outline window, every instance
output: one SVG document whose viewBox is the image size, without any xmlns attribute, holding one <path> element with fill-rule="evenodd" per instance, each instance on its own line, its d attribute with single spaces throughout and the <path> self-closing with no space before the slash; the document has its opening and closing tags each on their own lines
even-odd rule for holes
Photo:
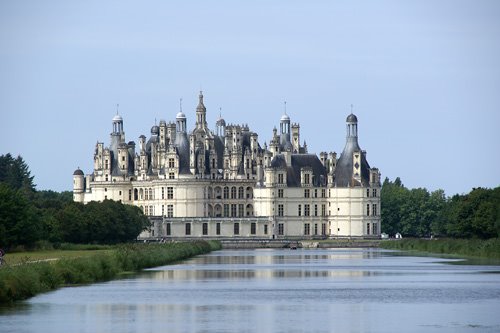
<svg viewBox="0 0 500 333">
<path fill-rule="evenodd" d="M 244 189 L 243 187 L 239 187 L 238 190 L 238 198 L 240 199 L 244 199 Z"/>
<path fill-rule="evenodd" d="M 267 235 L 268 233 L 268 225 L 266 225 L 268 224 L 264 225 L 264 234 Z"/>
<path fill-rule="evenodd" d="M 367 216 L 370 216 L 370 204 L 367 204 Z"/>
<path fill-rule="evenodd" d="M 298 208 L 298 216 L 301 216 L 301 206 L 299 203 Z"/>
<path fill-rule="evenodd" d="M 378 234 L 378 230 L 377 225 L 376 223 L 373 223 L 373 234 L 376 235 Z"/>
<path fill-rule="evenodd" d="M 161 213 L 162 211 L 161 215 L 164 216 L 165 214 L 165 212 L 164 207 L 165 209 L 164 205 L 161 205 Z"/>
<path fill-rule="evenodd" d="M 232 187 L 231 190 L 231 199 L 236 199 L 236 187 Z"/>
<path fill-rule="evenodd" d="M 324 204 L 322 204 L 322 209 L 321 216 L 326 216 L 326 205 Z"/>
<path fill-rule="evenodd" d="M 224 217 L 229 217 L 229 204 L 224 204 Z"/>
<path fill-rule="evenodd" d="M 239 223 L 234 223 L 234 235 L 239 235 Z"/>
<path fill-rule="evenodd" d="M 284 182 L 284 178 L 282 173 L 279 173 L 278 176 L 278 184 L 283 184 Z"/>
<path fill-rule="evenodd" d="M 175 179 L 175 173 L 171 172 L 169 174 L 169 179 Z"/>
<path fill-rule="evenodd" d="M 162 187 L 161 190 L 161 199 L 165 199 L 164 193 L 165 195 L 164 187 Z"/>
<path fill-rule="evenodd" d="M 305 223 L 304 226 L 304 235 L 310 235 L 310 225 L 309 223 Z"/>
<path fill-rule="evenodd" d="M 367 235 L 371 234 L 370 233 L 370 223 L 367 223 L 366 227 L 367 225 Z"/>
<path fill-rule="evenodd" d="M 191 223 L 186 223 L 185 226 L 185 235 L 191 235 Z"/>
<path fill-rule="evenodd" d="M 250 233 L 251 235 L 255 235 L 256 233 L 256 223 L 254 222 L 251 223 Z"/>
<path fill-rule="evenodd" d="M 326 235 L 326 223 L 323 223 L 322 226 L 322 233 L 320 234 L 325 235 Z"/>
<path fill-rule="evenodd" d="M 326 190 L 324 189 L 322 189 L 321 193 L 321 197 L 324 198 L 326 197 Z"/>
<path fill-rule="evenodd" d="M 278 189 L 278 198 L 283 198 L 284 196 L 284 190 L 282 189 Z"/>
<path fill-rule="evenodd" d="M 170 168 L 174 168 L 175 166 L 175 159 L 173 158 L 169 158 L 168 163 L 168 167 Z"/>
<path fill-rule="evenodd" d="M 219 222 L 217 223 L 216 224 L 216 235 L 220 235 L 221 233 L 221 223 Z"/>
<path fill-rule="evenodd" d="M 278 207 L 278 216 L 284 216 L 284 206 L 283 204 L 279 204 Z"/>
<path fill-rule="evenodd" d="M 203 223 L 202 226 L 202 234 L 204 235 L 208 235 L 208 223 Z"/>
<path fill-rule="evenodd" d="M 153 194 L 153 192 L 151 188 L 149 190 L 149 199 L 152 200 L 154 199 Z"/>
<path fill-rule="evenodd" d="M 314 191 L 314 197 L 317 198 L 318 196 L 318 191 L 316 188 Z"/>
<path fill-rule="evenodd" d="M 129 190 L 128 192 L 128 196 L 129 198 L 128 199 L 129 201 L 132 200 L 132 190 Z"/>
<path fill-rule="evenodd" d="M 304 207 L 304 216 L 310 216 L 310 206 L 309 204 L 305 204 Z"/>
<path fill-rule="evenodd" d="M 124 163 L 125 160 L 125 156 L 122 156 L 122 160 Z"/>
<path fill-rule="evenodd" d="M 231 204 L 231 217 L 236 217 L 237 215 L 237 205 L 235 204 Z"/>
<path fill-rule="evenodd" d="M 244 204 L 239 204 L 238 207 L 238 217 L 244 217 Z"/>
<path fill-rule="evenodd" d="M 305 189 L 304 192 L 304 196 L 305 198 L 309 198 L 310 196 L 310 189 Z"/>
<path fill-rule="evenodd" d="M 366 196 L 369 197 L 370 195 L 369 196 L 370 192 L 370 189 L 367 188 L 366 191 Z"/>
<path fill-rule="evenodd" d="M 228 199 L 229 197 L 229 189 L 228 187 L 224 187 L 223 194 L 224 192 L 224 199 Z"/>
<path fill-rule="evenodd" d="M 171 223 L 167 223 L 166 226 L 166 235 L 169 236 L 171 235 Z"/>
<path fill-rule="evenodd" d="M 284 235 L 284 225 L 283 223 L 279 223 L 278 226 L 278 235 Z"/>
<path fill-rule="evenodd" d="M 376 216 L 377 214 L 377 204 L 373 204 L 372 209 L 372 216 Z"/>
<path fill-rule="evenodd" d="M 167 205 L 167 217 L 174 217 L 173 209 L 173 205 Z"/>
<path fill-rule="evenodd" d="M 373 197 L 377 197 L 377 189 L 373 189 L 372 191 L 372 195 Z"/>
<path fill-rule="evenodd" d="M 309 184 L 310 182 L 310 176 L 307 172 L 305 175 L 304 173 L 304 184 Z"/>
<path fill-rule="evenodd" d="M 167 187 L 167 199 L 172 199 L 174 198 L 174 194 L 173 187 Z"/>
<path fill-rule="evenodd" d="M 105 169 L 108 169 L 109 164 L 107 158 L 105 161 Z"/>
<path fill-rule="evenodd" d="M 153 206 L 149 206 L 149 208 L 150 214 L 148 214 L 153 216 L 154 214 L 154 207 Z"/>
<path fill-rule="evenodd" d="M 316 203 L 314 206 L 314 216 L 318 216 L 318 206 Z"/>
<path fill-rule="evenodd" d="M 314 224 L 314 235 L 318 235 L 318 224 Z"/>
</svg>

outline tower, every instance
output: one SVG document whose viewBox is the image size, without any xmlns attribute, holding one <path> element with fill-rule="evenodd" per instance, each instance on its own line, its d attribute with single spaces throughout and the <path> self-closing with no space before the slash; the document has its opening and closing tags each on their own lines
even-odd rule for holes
<svg viewBox="0 0 500 333">
<path fill-rule="evenodd" d="M 202 91 L 200 91 L 199 98 L 199 103 L 196 109 L 196 128 L 205 128 L 207 127 L 206 116 L 206 107 L 204 106 L 203 99 L 203 95 Z"/>
<path fill-rule="evenodd" d="M 79 168 L 73 172 L 73 198 L 75 202 L 78 202 L 83 203 L 84 201 L 84 193 L 85 187 L 84 174 L 80 168 Z"/>
</svg>

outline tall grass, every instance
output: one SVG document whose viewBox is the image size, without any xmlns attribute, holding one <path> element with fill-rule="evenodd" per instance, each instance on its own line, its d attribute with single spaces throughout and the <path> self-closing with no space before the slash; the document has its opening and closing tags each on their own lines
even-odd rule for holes
<svg viewBox="0 0 500 333">
<path fill-rule="evenodd" d="M 392 249 L 416 251 L 421 251 L 433 253 L 459 255 L 474 257 L 489 258 L 500 259 L 500 238 L 493 238 L 488 240 L 472 239 L 434 239 L 430 240 L 420 239 L 409 239 L 385 241 L 380 243 L 380 247 L 388 249 Z"/>
<path fill-rule="evenodd" d="M 0 303 L 7 303 L 28 298 L 40 293 L 48 291 L 66 285 L 83 284 L 109 280 L 126 271 L 135 271 L 145 268 L 163 265 L 215 250 L 220 249 L 220 243 L 212 241 L 198 241 L 194 242 L 184 242 L 160 244 L 126 244 L 115 246 L 110 252 L 84 257 L 63 259 L 51 262 L 22 263 L 14 266 L 0 266 Z"/>
</svg>

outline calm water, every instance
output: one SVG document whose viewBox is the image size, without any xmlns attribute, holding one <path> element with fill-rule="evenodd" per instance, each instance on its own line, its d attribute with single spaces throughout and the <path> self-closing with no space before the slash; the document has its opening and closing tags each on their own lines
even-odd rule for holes
<svg viewBox="0 0 500 333">
<path fill-rule="evenodd" d="M 198 257 L 173 266 L 158 267 L 129 278 L 81 287 L 65 288 L 38 296 L 13 308 L 0 310 L 0 332 L 427 332 L 500 332 L 500 266 L 454 265 L 447 259 L 398 255 L 393 252 L 375 249 L 306 249 L 300 250 L 225 250 Z"/>
</svg>

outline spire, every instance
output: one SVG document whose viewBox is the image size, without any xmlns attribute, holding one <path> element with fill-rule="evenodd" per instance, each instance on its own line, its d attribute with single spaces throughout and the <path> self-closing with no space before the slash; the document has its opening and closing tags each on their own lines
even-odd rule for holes
<svg viewBox="0 0 500 333">
<path fill-rule="evenodd" d="M 203 93 L 200 89 L 199 99 L 199 103 L 196 109 L 196 128 L 205 128 L 207 127 L 206 118 L 206 107 L 204 106 L 203 99 Z"/>
</svg>

